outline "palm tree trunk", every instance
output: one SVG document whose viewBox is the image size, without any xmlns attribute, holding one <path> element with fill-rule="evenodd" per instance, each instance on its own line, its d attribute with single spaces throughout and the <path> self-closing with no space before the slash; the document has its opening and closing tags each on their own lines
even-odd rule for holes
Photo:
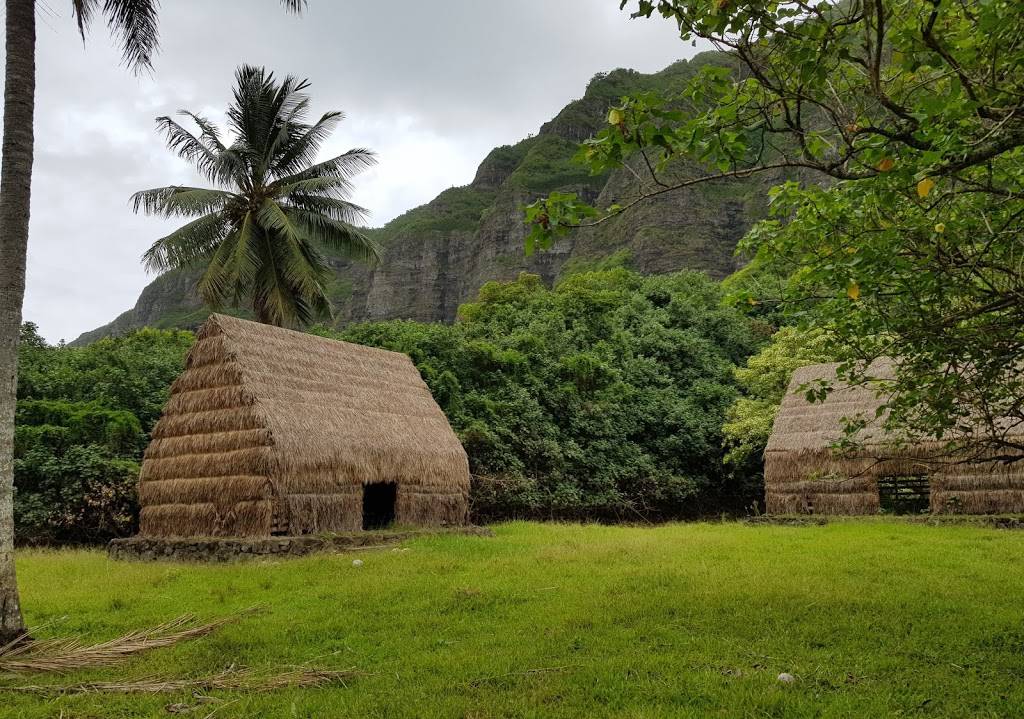
<svg viewBox="0 0 1024 719">
<path fill-rule="evenodd" d="M 17 383 L 17 353 L 24 295 L 34 142 L 33 128 L 35 81 L 35 0 L 6 0 L 6 60 L 2 152 L 0 171 L 0 643 L 5 643 L 24 633 L 25 627 L 21 612 L 14 563 L 13 466 L 14 419 Z"/>
</svg>

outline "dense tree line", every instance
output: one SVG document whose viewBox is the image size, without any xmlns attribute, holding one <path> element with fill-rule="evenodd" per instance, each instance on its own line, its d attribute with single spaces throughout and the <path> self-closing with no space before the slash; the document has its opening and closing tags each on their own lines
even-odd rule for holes
<svg viewBox="0 0 1024 719">
<path fill-rule="evenodd" d="M 724 468 L 722 425 L 737 392 L 733 369 L 755 349 L 756 339 L 748 320 L 724 304 L 720 287 L 702 274 L 689 272 L 647 277 L 622 269 L 572 275 L 548 290 L 535 275 L 522 275 L 516 282 L 485 284 L 475 302 L 462 306 L 458 323 L 447 325 L 395 321 L 352 326 L 339 336 L 344 339 L 405 352 L 412 357 L 467 449 L 474 475 L 473 510 L 478 519 L 509 517 L 560 518 L 632 521 L 655 520 L 742 510 L 758 499 L 759 489 Z"/>
<path fill-rule="evenodd" d="M 394 321 L 353 325 L 334 337 L 409 353 L 468 450 L 473 474 L 473 512 L 478 521 L 517 517 L 637 522 L 747 511 L 760 497 L 757 437 L 745 442 L 753 461 L 727 464 L 724 425 L 735 418 L 744 382 L 740 367 L 763 342 L 763 323 L 750 320 L 724 302 L 721 286 L 701 274 L 689 272 L 647 277 L 621 268 L 571 275 L 550 289 L 532 274 L 508 283 L 488 283 L 452 325 Z M 97 542 L 133 533 L 137 520 L 136 486 L 140 457 L 193 338 L 190 332 L 146 330 L 79 348 L 47 345 L 29 323 L 22 328 L 15 465 L 17 534 L 22 543 Z"/>
<path fill-rule="evenodd" d="M 19 349 L 19 378 L 14 455 L 16 536 L 21 543 L 88 543 L 130 534 L 138 524 L 137 482 L 141 455 L 169 393 L 170 384 L 182 368 L 193 334 L 182 331 L 142 330 L 122 338 L 102 340 L 83 348 L 46 345 L 30 322 L 22 327 Z"/>
</svg>

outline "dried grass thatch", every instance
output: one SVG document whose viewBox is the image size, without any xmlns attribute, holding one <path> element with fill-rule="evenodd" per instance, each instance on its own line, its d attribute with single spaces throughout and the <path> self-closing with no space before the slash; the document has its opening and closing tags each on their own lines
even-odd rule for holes
<svg viewBox="0 0 1024 719">
<path fill-rule="evenodd" d="M 63 673 L 82 669 L 113 665 L 129 657 L 154 649 L 165 647 L 207 635 L 239 617 L 233 616 L 207 623 L 198 623 L 193 615 L 185 615 L 176 619 L 149 629 L 135 631 L 105 642 L 87 645 L 76 639 L 61 638 L 45 640 L 32 640 L 26 635 L 0 647 L 0 673 L 42 672 Z"/>
<path fill-rule="evenodd" d="M 140 477 L 141 533 L 145 536 L 260 536 L 354 530 L 362 527 L 362 485 L 379 482 L 397 483 L 396 523 L 434 525 L 466 523 L 470 474 L 466 454 L 412 362 L 403 354 L 332 340 L 215 314 L 199 331 L 184 372 L 172 386 L 171 397 L 146 452 Z"/>
<path fill-rule="evenodd" d="M 313 688 L 331 685 L 344 685 L 348 680 L 363 675 L 355 670 L 328 670 L 305 667 L 299 667 L 271 675 L 261 675 L 245 669 L 232 668 L 211 676 L 190 678 L 175 678 L 149 677 L 133 680 L 106 682 L 87 682 L 68 685 L 24 685 L 0 686 L 0 692 L 24 693 L 45 696 L 54 696 L 105 693 L 110 694 L 156 694 L 186 691 L 196 692 L 221 691 L 265 692 L 291 688 Z M 187 711 L 190 707 L 182 707 L 182 712 Z"/>
<path fill-rule="evenodd" d="M 905 437 L 892 437 L 884 429 L 885 414 L 876 415 L 886 399 L 877 388 L 865 385 L 850 386 L 836 380 L 837 364 L 819 364 L 796 370 L 778 413 L 765 453 L 766 510 L 772 514 L 812 513 L 819 514 L 870 514 L 879 512 L 878 480 L 885 477 L 928 476 L 930 487 L 930 508 L 932 512 L 965 513 L 1024 513 L 1024 461 L 1011 464 L 984 460 L 984 455 L 967 458 L 950 455 L 948 444 Z M 841 453 L 832 448 L 843 436 L 847 422 L 861 420 L 866 424 L 856 437 L 859 446 L 851 453 Z M 822 382 L 834 387 L 823 403 L 809 403 L 800 388 Z M 893 361 L 883 359 L 869 367 L 868 374 L 883 381 L 894 377 Z"/>
</svg>

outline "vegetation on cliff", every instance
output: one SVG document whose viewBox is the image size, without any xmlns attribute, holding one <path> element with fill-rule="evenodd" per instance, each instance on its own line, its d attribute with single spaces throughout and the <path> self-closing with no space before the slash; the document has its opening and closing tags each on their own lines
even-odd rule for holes
<svg viewBox="0 0 1024 719">
<path fill-rule="evenodd" d="M 595 262 L 625 250 L 633 268 L 643 273 L 662 273 L 685 269 L 706 270 L 719 279 L 735 269 L 734 249 L 741 236 L 767 212 L 764 199 L 769 183 L 761 180 L 739 180 L 695 193 L 682 202 L 652 203 L 648 213 L 573 238 L 558 253 L 542 258 L 525 258 L 522 251 L 523 226 L 520 206 L 552 190 L 575 192 L 592 199 L 634 190 L 635 176 L 624 170 L 595 174 L 573 160 L 577 143 L 602 128 L 607 107 L 629 92 L 678 92 L 703 66 L 729 64 L 719 53 L 705 53 L 650 75 L 622 69 L 596 75 L 581 98 L 571 102 L 534 136 L 490 151 L 470 185 L 446 189 L 428 204 L 410 210 L 382 227 L 364 231 L 384 249 L 380 267 L 372 271 L 347 261 L 343 254 L 321 247 L 335 279 L 326 281 L 329 297 L 336 308 L 336 328 L 355 320 L 402 318 L 429 321 L 453 321 L 459 304 L 471 300 L 482 285 L 491 280 L 513 280 L 522 271 L 538 274 L 549 284 L 558 280 L 566 263 Z M 209 314 L 194 286 L 201 276 L 197 270 L 175 270 L 159 277 L 144 289 L 136 306 L 105 326 L 83 334 L 73 344 L 84 344 L 102 337 L 120 335 L 145 326 L 195 329 Z M 344 292 L 332 292 L 332 282 L 340 282 Z"/>
<path fill-rule="evenodd" d="M 533 228 L 525 246 L 550 247 L 571 228 L 594 229 L 653 199 L 734 178 L 791 170 L 814 173 L 817 182 L 782 182 L 771 192 L 771 216 L 746 237 L 744 248 L 762 263 L 793 272 L 778 296 L 805 323 L 828 329 L 847 358 L 838 374 L 858 384 L 874 383 L 886 392 L 885 424 L 891 429 L 947 441 L 954 452 L 975 447 L 1009 462 L 1024 456 L 1015 428 L 1024 424 L 1024 330 L 1024 274 L 1020 273 L 1024 206 L 1024 73 L 1024 20 L 1017 3 L 1001 1 L 972 3 L 907 0 L 754 3 L 624 0 L 638 18 L 660 15 L 678 26 L 684 39 L 708 41 L 734 59 L 741 71 L 706 66 L 681 93 L 634 93 L 609 109 L 604 129 L 582 145 L 580 157 L 599 175 L 627 165 L 639 152 L 645 155 L 643 192 L 597 210 L 575 193 L 554 193 L 528 208 Z M 882 356 L 898 357 L 893 380 L 868 376 L 870 362 Z M 665 170 L 689 162 L 693 171 L 676 177 Z"/>
</svg>

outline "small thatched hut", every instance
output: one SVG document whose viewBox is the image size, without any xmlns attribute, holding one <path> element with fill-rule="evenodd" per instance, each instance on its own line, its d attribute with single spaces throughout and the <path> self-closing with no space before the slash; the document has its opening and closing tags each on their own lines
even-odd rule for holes
<svg viewBox="0 0 1024 719">
<path fill-rule="evenodd" d="M 837 364 L 819 364 L 796 370 L 774 423 L 765 454 L 766 510 L 772 514 L 806 513 L 852 515 L 886 512 L 901 513 L 923 512 L 984 514 L 1024 512 L 1024 461 L 1013 463 L 979 461 L 977 456 L 966 462 L 948 454 L 944 443 L 891 438 L 881 427 L 885 417 L 876 417 L 876 410 L 886 402 L 875 388 L 863 385 L 851 386 L 836 380 Z M 867 424 L 857 435 L 854 450 L 841 453 L 833 449 L 849 420 L 862 420 Z M 834 388 L 823 402 L 809 403 L 801 387 L 815 386 L 821 380 Z M 892 361 L 882 360 L 872 365 L 868 374 L 884 380 L 894 377 Z"/>
<path fill-rule="evenodd" d="M 425 526 L 466 523 L 470 480 L 466 453 L 409 357 L 402 354 L 333 340 L 214 314 L 199 331 L 183 373 L 172 386 L 171 396 L 146 451 L 140 478 L 141 536 L 268 536 L 356 530 L 396 524 Z"/>
</svg>

